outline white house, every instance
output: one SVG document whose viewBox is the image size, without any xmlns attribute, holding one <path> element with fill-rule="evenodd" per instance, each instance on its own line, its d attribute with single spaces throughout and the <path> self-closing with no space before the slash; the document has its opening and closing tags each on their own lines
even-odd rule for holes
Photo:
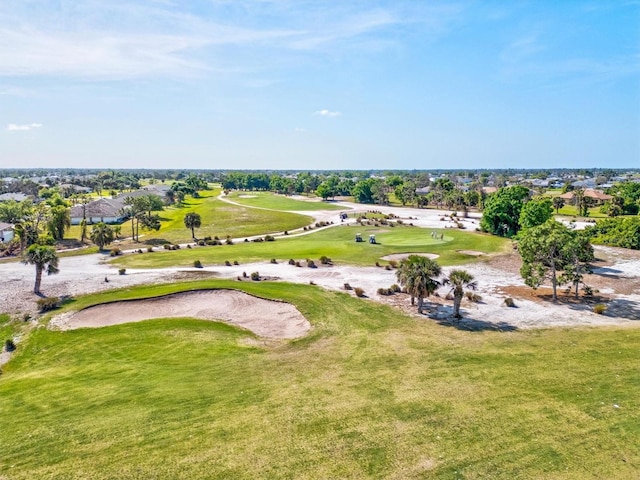
<svg viewBox="0 0 640 480">
<path fill-rule="evenodd" d="M 126 219 L 126 214 L 123 210 L 125 206 L 122 201 L 115 199 L 102 198 L 83 205 L 81 204 L 72 206 L 70 214 L 72 225 L 79 225 L 84 217 L 86 220 L 87 224 L 93 224 L 101 222 L 110 224 L 113 223 L 120 223 Z"/>
<path fill-rule="evenodd" d="M 14 228 L 12 224 L 11 224 L 0 222 L 0 243 L 7 243 L 11 241 L 14 237 Z"/>
</svg>

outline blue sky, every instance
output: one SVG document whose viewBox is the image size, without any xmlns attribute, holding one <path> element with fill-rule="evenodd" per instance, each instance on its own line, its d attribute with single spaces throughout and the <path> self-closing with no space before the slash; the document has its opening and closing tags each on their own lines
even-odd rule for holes
<svg viewBox="0 0 640 480">
<path fill-rule="evenodd" d="M 29 167 L 297 169 L 374 169 L 640 167 L 640 1 L 457 1 L 174 0 L 0 0 L 0 167 Z"/>
</svg>

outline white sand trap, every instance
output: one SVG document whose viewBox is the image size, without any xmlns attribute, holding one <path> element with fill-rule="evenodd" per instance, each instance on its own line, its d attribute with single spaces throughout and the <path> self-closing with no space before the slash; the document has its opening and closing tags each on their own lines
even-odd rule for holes
<svg viewBox="0 0 640 480">
<path fill-rule="evenodd" d="M 393 260 L 394 261 L 401 261 L 406 259 L 410 256 L 413 255 L 426 257 L 433 260 L 439 257 L 439 255 L 430 253 L 400 253 L 396 254 L 392 254 L 381 257 L 381 259 L 389 261 Z"/>
<path fill-rule="evenodd" d="M 262 299 L 235 290 L 204 290 L 178 293 L 155 298 L 115 302 L 93 306 L 72 314 L 64 314 L 52 320 L 51 325 L 64 330 L 91 327 L 100 327 L 159 318 L 187 317 L 208 320 L 220 320 L 249 330 L 262 337 L 284 339 L 303 337 L 310 330 L 311 325 L 293 305 L 287 303 Z"/>
<path fill-rule="evenodd" d="M 486 254 L 483 252 L 472 250 L 457 250 L 457 252 L 465 255 L 474 256 L 482 256 Z"/>
<path fill-rule="evenodd" d="M 238 195 L 238 198 L 249 199 L 258 197 L 255 195 L 240 194 L 242 195 Z"/>
</svg>

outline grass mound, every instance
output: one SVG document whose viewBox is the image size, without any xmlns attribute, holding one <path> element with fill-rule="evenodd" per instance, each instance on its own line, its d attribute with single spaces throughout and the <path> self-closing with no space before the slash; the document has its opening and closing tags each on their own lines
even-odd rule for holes
<svg viewBox="0 0 640 480">
<path fill-rule="evenodd" d="M 640 374 L 637 368 L 638 329 L 559 330 L 516 332 L 467 332 L 408 317 L 374 303 L 304 285 L 206 281 L 181 285 L 152 286 L 79 298 L 73 307 L 195 288 L 239 286 L 251 294 L 293 302 L 315 327 L 310 336 L 292 342 L 262 343 L 248 333 L 222 324 L 184 319 L 158 320 L 99 329 L 58 332 L 38 328 L 22 343 L 0 378 L 3 443 L 0 471 L 9 478 L 412 478 L 523 479 L 634 478 L 640 461 Z"/>
</svg>

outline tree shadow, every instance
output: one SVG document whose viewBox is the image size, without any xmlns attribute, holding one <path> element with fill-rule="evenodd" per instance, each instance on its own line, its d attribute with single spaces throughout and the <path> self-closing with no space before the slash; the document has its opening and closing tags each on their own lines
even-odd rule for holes
<svg viewBox="0 0 640 480">
<path fill-rule="evenodd" d="M 607 267 L 595 267 L 593 268 L 592 269 L 592 273 L 598 275 L 602 275 L 606 276 L 615 275 L 622 273 L 621 271 L 613 268 Z"/>
<path fill-rule="evenodd" d="M 142 244 L 152 246 L 161 246 L 166 244 L 170 244 L 173 243 L 163 238 L 155 238 L 153 239 L 143 240 Z"/>
<path fill-rule="evenodd" d="M 616 298 L 606 303 L 607 308 L 603 315 L 608 317 L 621 318 L 632 320 L 640 320 L 640 303 L 624 299 Z"/>
<path fill-rule="evenodd" d="M 453 317 L 453 306 L 435 304 L 429 306 L 427 316 L 437 321 L 439 325 L 447 327 L 455 328 L 459 330 L 476 332 L 487 331 L 492 331 L 509 332 L 519 330 L 516 326 L 503 321 L 497 322 L 490 322 L 469 317 L 464 317 L 457 319 Z"/>
</svg>

